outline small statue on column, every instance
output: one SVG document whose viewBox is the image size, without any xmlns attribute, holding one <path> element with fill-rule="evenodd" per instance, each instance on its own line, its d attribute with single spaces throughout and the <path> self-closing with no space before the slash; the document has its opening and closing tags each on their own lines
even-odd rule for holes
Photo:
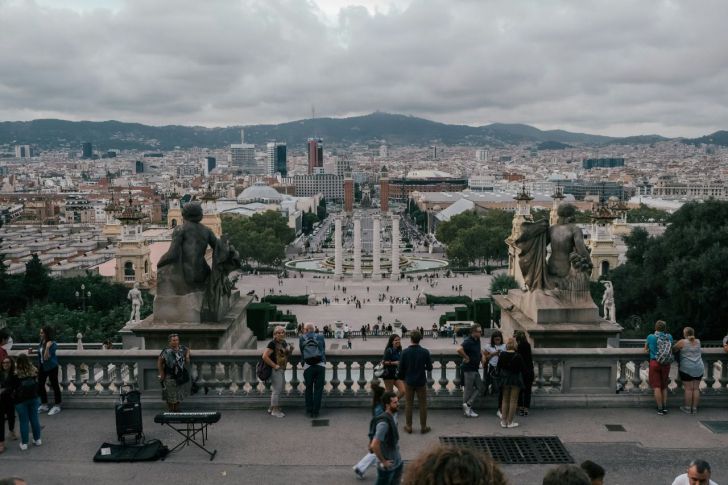
<svg viewBox="0 0 728 485">
<path fill-rule="evenodd" d="M 131 313 L 129 321 L 133 323 L 141 321 L 140 314 L 140 309 L 143 301 L 141 291 L 139 290 L 139 286 L 138 282 L 135 282 L 132 289 L 128 293 L 127 297 L 131 302 L 132 306 Z"/>
<path fill-rule="evenodd" d="M 611 281 L 602 281 L 605 287 L 605 291 L 602 298 L 603 310 L 604 317 L 605 319 L 616 323 L 616 312 L 613 286 Z"/>
</svg>

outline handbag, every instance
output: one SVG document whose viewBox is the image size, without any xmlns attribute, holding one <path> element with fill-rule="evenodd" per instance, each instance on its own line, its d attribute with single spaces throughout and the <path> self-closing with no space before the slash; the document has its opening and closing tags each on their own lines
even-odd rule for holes
<svg viewBox="0 0 728 485">
<path fill-rule="evenodd" d="M 265 363 L 262 358 L 258 362 L 256 366 L 256 374 L 259 380 L 266 382 L 265 381 L 269 380 L 272 374 L 272 368 Z"/>
<path fill-rule="evenodd" d="M 190 381 L 190 378 L 188 370 L 186 368 L 182 368 L 181 372 L 178 373 L 174 378 L 177 385 L 183 385 Z"/>
<path fill-rule="evenodd" d="M 382 362 L 380 362 L 374 366 L 373 375 L 377 378 L 381 378 L 385 375 L 386 370 Z"/>
</svg>

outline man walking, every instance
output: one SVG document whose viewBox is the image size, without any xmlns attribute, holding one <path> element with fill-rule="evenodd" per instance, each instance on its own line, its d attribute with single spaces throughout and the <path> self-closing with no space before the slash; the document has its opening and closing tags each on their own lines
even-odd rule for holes
<svg viewBox="0 0 728 485">
<path fill-rule="evenodd" d="M 656 402 L 658 415 L 664 415 L 668 413 L 667 406 L 667 390 L 669 382 L 669 375 L 671 364 L 674 359 L 672 352 L 673 339 L 669 333 L 666 333 L 666 322 L 662 320 L 658 320 L 655 324 L 655 333 L 647 336 L 644 348 L 644 352 L 649 352 L 649 384 L 653 388 L 654 396 Z"/>
<path fill-rule="evenodd" d="M 463 409 L 465 417 L 477 417 L 478 415 L 473 411 L 472 406 L 475 400 L 482 392 L 483 386 L 479 370 L 483 357 L 480 339 L 482 331 L 480 325 L 474 324 L 470 330 L 470 336 L 464 339 L 460 347 L 456 351 L 463 358 L 462 371 L 464 385 L 463 394 Z"/>
<path fill-rule="evenodd" d="M 718 485 L 713 481 L 711 479 L 711 467 L 707 461 L 699 459 L 697 459 L 692 461 L 689 465 L 687 472 L 676 477 L 671 485 Z"/>
<path fill-rule="evenodd" d="M 304 368 L 305 398 L 305 403 L 307 416 L 314 418 L 318 418 L 321 405 L 325 376 L 325 341 L 323 336 L 315 332 L 315 327 L 313 323 L 308 322 L 304 324 L 304 333 L 299 340 L 299 347 L 301 354 L 301 364 Z"/>
<path fill-rule="evenodd" d="M 412 331 L 410 335 L 411 345 L 403 351 L 400 359 L 399 370 L 399 376 L 405 380 L 405 387 L 406 409 L 405 411 L 406 423 L 404 430 L 408 433 L 412 433 L 412 412 L 415 393 L 417 396 L 420 419 L 421 434 L 425 434 L 432 430 L 427 424 L 427 377 L 426 372 L 432 370 L 432 363 L 429 351 L 419 345 L 422 337 L 420 331 Z"/>
<path fill-rule="evenodd" d="M 390 391 L 382 394 L 382 403 L 385 409 L 384 413 L 375 418 L 376 424 L 374 435 L 370 444 L 370 448 L 379 461 L 376 485 L 396 485 L 400 483 L 403 469 L 403 465 L 399 448 L 399 437 L 397 426 L 398 399 L 396 393 Z"/>
</svg>

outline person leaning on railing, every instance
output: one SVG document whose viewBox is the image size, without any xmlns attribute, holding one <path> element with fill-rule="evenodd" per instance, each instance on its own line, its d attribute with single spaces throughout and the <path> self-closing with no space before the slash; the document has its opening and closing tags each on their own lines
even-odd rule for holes
<svg viewBox="0 0 728 485">
<path fill-rule="evenodd" d="M 273 338 L 264 349 L 262 359 L 272 369 L 271 374 L 271 401 L 268 413 L 275 417 L 281 418 L 285 416 L 281 409 L 279 401 L 280 397 L 283 392 L 285 384 L 285 370 L 294 347 L 285 341 L 286 332 L 284 326 L 276 326 L 273 333 Z"/>
</svg>

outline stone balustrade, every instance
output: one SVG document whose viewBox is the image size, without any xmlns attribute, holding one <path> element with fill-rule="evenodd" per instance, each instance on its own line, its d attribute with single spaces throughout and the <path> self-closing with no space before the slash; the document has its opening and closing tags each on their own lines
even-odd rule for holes
<svg viewBox="0 0 728 485">
<path fill-rule="evenodd" d="M 652 394 L 647 381 L 648 356 L 640 350 L 604 348 L 600 349 L 534 349 L 533 407 L 627 407 L 652 405 Z M 159 350 L 62 350 L 58 352 L 61 365 L 61 385 L 66 407 L 99 407 L 111 404 L 122 385 L 129 384 L 141 389 L 144 402 L 161 406 L 161 395 L 156 366 Z M 192 375 L 200 391 L 186 400 L 188 407 L 227 409 L 265 407 L 270 400 L 270 385 L 255 378 L 254 369 L 262 352 L 254 350 L 216 351 L 192 349 Z M 332 350 L 327 352 L 324 406 L 361 407 L 370 406 L 370 383 L 374 381 L 373 368 L 382 358 L 378 353 L 349 350 Z M 460 358 L 451 351 L 433 350 L 433 368 L 427 383 L 431 406 L 435 408 L 458 407 L 462 397 Z M 705 349 L 703 355 L 707 370 L 701 384 L 703 406 L 726 406 L 728 402 L 728 355 L 721 349 Z M 303 406 L 303 368 L 290 365 L 286 372 L 286 388 L 283 399 L 283 406 Z M 675 405 L 682 398 L 681 383 L 677 374 L 677 366 L 673 365 L 670 387 Z M 489 396 L 482 405 L 495 407 L 495 397 Z"/>
</svg>

